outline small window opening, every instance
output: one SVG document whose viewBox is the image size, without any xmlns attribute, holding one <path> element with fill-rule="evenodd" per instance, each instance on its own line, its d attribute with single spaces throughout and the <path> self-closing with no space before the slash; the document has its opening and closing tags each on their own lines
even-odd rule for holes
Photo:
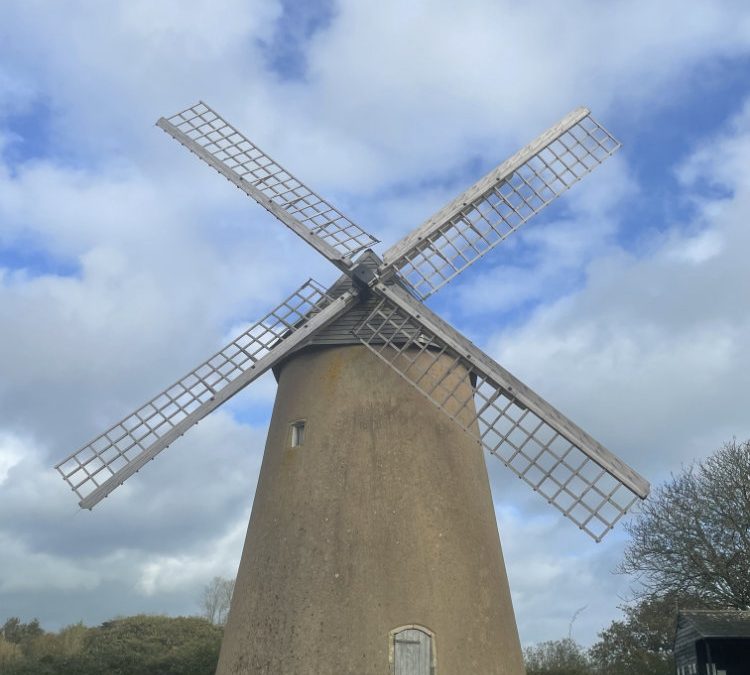
<svg viewBox="0 0 750 675">
<path fill-rule="evenodd" d="M 291 432 L 290 443 L 291 447 L 296 447 L 300 446 L 304 444 L 305 432 L 305 421 L 303 420 L 292 422 L 291 427 Z"/>
</svg>

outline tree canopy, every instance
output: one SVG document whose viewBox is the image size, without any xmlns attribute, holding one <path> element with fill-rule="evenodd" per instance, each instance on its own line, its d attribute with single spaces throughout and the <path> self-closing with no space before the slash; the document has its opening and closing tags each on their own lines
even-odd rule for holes
<svg viewBox="0 0 750 675">
<path fill-rule="evenodd" d="M 690 465 L 654 491 L 650 499 L 645 502 L 640 513 L 626 528 L 632 538 L 620 567 L 621 572 L 635 574 L 642 585 L 644 596 L 663 596 L 674 595 L 700 599 L 709 604 L 727 608 L 750 609 L 750 474 L 750 440 L 743 443 L 729 442 L 707 459 Z"/>
<path fill-rule="evenodd" d="M 44 632 L 36 620 L 25 624 L 15 617 L 7 620 L 0 634 L 0 672 L 5 675 L 132 675 L 211 675 L 215 672 L 222 635 L 222 629 L 201 618 L 153 616 L 140 615 L 108 621 L 97 627 L 88 628 L 81 624 L 70 626 L 56 633 Z"/>
<path fill-rule="evenodd" d="M 635 672 L 641 675 L 670 675 L 674 674 L 673 643 L 678 609 L 705 608 L 705 604 L 700 599 L 680 596 L 672 593 L 660 597 L 654 596 L 642 598 L 638 601 L 621 607 L 624 614 L 623 619 L 614 621 L 598 635 L 599 639 L 588 651 L 593 672 L 610 675 L 630 675 Z"/>
<path fill-rule="evenodd" d="M 586 651 L 571 639 L 548 641 L 524 648 L 524 659 L 527 675 L 588 675 L 591 671 Z"/>
<path fill-rule="evenodd" d="M 672 653 L 677 610 L 704 608 L 750 608 L 750 451 L 750 441 L 739 442 L 732 440 L 705 460 L 690 465 L 655 490 L 640 512 L 626 528 L 632 537 L 618 571 L 635 575 L 640 585 L 633 602 L 621 607 L 624 615 L 599 633 L 598 641 L 586 652 L 569 640 L 547 642 L 524 649 L 529 675 L 632 675 L 672 675 L 675 669 Z"/>
</svg>

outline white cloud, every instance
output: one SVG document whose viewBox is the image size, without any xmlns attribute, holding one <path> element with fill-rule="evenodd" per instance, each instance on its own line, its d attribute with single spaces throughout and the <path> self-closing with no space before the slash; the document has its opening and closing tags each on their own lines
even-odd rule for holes
<svg viewBox="0 0 750 675">
<path fill-rule="evenodd" d="M 511 151 L 583 101 L 605 116 L 624 108 L 623 114 L 634 114 L 643 106 L 665 105 L 675 86 L 684 86 L 683 74 L 701 61 L 743 53 L 750 43 L 747 14 L 735 3 L 695 2 L 688 13 L 681 2 L 654 3 L 643 1 L 616 6 L 580 1 L 562 4 L 551 1 L 540 4 L 520 5 L 508 2 L 473 2 L 466 6 L 448 2 L 396 3 L 342 3 L 333 26 L 315 37 L 309 54 L 310 80 L 314 86 L 295 91 L 304 114 L 279 120 L 291 129 L 310 126 L 294 118 L 301 117 L 336 128 L 339 143 L 350 144 L 349 155 L 361 152 L 362 127 L 367 128 L 369 152 L 358 168 L 339 159 L 336 147 L 329 171 L 339 170 L 352 182 L 394 183 L 400 179 L 439 176 L 475 155 L 496 162 L 501 151 Z"/>
<path fill-rule="evenodd" d="M 203 97 L 248 90 L 247 84 L 261 72 L 256 39 L 271 30 L 280 10 L 279 3 L 230 0 L 151 3 L 140 0 L 127 3 L 102 2 L 95 5 L 78 0 L 63 6 L 47 2 L 6 2 L 0 35 L 6 44 L 5 52 L 15 65 L 15 74 L 55 110 L 54 126 L 57 143 L 75 157 L 82 154 L 95 161 L 110 153 L 132 157 L 154 138 L 149 132 L 157 116 L 193 102 L 199 89 Z"/>
<path fill-rule="evenodd" d="M 619 580 L 610 573 L 621 550 L 622 540 L 618 533 L 610 534 L 606 544 L 594 545 L 590 539 L 547 508 L 538 512 L 530 511 L 527 504 L 520 509 L 504 500 L 497 508 L 498 522 L 519 631 L 522 643 L 559 639 L 567 636 L 571 619 L 577 609 L 587 606 L 575 623 L 574 638 L 584 643 L 592 642 L 596 632 L 602 628 L 603 621 L 614 617 L 620 600 L 617 595 Z"/>
<path fill-rule="evenodd" d="M 743 3 L 694 2 L 689 13 L 676 1 L 609 6 L 577 0 L 571 4 L 468 3 L 341 3 L 331 23 L 312 39 L 306 80 L 290 82 L 269 71 L 261 46 L 275 30 L 281 4 L 235 0 L 60 4 L 41 2 L 5 2 L 0 30 L 0 114 L 28 115 L 50 146 L 47 156 L 0 169 L 0 252 L 10 251 L 0 266 L 0 468 L 1 558 L 5 589 L 80 590 L 75 602 L 105 605 L 115 613 L 141 591 L 158 609 L 170 593 L 184 597 L 206 577 L 232 573 L 257 474 L 264 432 L 234 420 L 266 415 L 274 384 L 269 375 L 222 413 L 211 416 L 92 512 L 77 515 L 74 500 L 49 465 L 212 353 L 239 327 L 260 316 L 311 274 L 326 282 L 337 275 L 312 252 L 157 129 L 152 122 L 201 97 L 214 104 L 265 149 L 389 244 L 474 179 L 571 108 L 585 101 L 603 121 L 628 120 L 668 104 L 706 64 L 748 52 L 750 31 Z M 726 139 L 714 139 L 687 161 L 678 174 L 686 191 L 708 182 L 733 189 L 733 199 L 696 199 L 697 216 L 656 241 L 642 260 L 617 248 L 617 215 L 639 187 L 624 159 L 613 160 L 569 196 L 565 217 L 526 232 L 516 244 L 530 255 L 525 266 L 496 263 L 445 298 L 473 298 L 475 316 L 527 302 L 543 304 L 529 322 L 494 335 L 492 353 L 651 477 L 741 429 L 748 363 L 742 348 L 749 336 L 739 290 L 748 280 L 741 254 L 747 247 L 747 123 L 740 115 Z M 602 581 L 619 544 L 585 550 L 576 531 L 556 537 L 559 516 L 534 508 L 515 486 L 505 494 L 525 511 L 500 515 L 523 640 L 560 637 L 587 586 L 611 595 L 616 586 Z M 588 609 L 581 634 L 590 636 L 612 613 L 612 602 Z M 74 270 L 67 277 L 27 262 L 36 255 Z M 37 596 L 52 616 L 60 596 Z M 0 125 L 0 152 L 17 139 Z M 48 121 L 34 118 L 35 105 L 48 110 Z"/>
<path fill-rule="evenodd" d="M 78 561 L 35 551 L 16 540 L 0 534 L 0 567 L 3 571 L 0 581 L 0 592 L 11 592 L 37 590 L 66 590 L 97 587 L 99 581 L 90 569 L 84 569 Z"/>
<path fill-rule="evenodd" d="M 614 249 L 586 264 L 586 287 L 554 302 L 542 304 L 527 323 L 498 332 L 490 342 L 490 350 L 501 363 L 520 376 L 655 483 L 695 458 L 707 455 L 732 436 L 750 437 L 746 406 L 750 375 L 750 305 L 745 289 L 750 288 L 750 270 L 745 260 L 750 243 L 750 172 L 745 165 L 725 172 L 725 162 L 750 141 L 750 118 L 743 112 L 728 125 L 727 131 L 705 143 L 686 163 L 680 174 L 691 177 L 685 188 L 721 184 L 731 196 L 704 196 L 694 191 L 695 215 L 645 246 L 650 253 L 639 258 Z M 494 492 L 501 507 L 499 517 L 522 638 L 553 639 L 565 635 L 572 614 L 579 606 L 590 605 L 576 623 L 576 637 L 587 644 L 615 612 L 615 606 L 628 596 L 628 579 L 610 576 L 624 546 L 621 534 L 612 534 L 595 548 L 572 529 L 541 519 L 548 506 L 512 486 L 489 459 Z M 523 518 L 506 506 L 512 503 L 523 508 Z"/>
<path fill-rule="evenodd" d="M 227 529 L 222 536 L 213 540 L 199 552 L 188 554 L 157 556 L 148 560 L 141 565 L 137 587 L 142 592 L 148 595 L 195 587 L 216 576 L 234 579 L 247 527 L 246 519 L 242 518 Z"/>
<path fill-rule="evenodd" d="M 501 243 L 490 255 L 478 271 L 463 275 L 443 292 L 460 315 L 485 317 L 502 312 L 507 312 L 551 296 L 569 293 L 583 283 L 581 272 L 589 262 L 613 249 L 618 231 L 618 212 L 638 189 L 623 159 L 618 157 L 597 168 L 596 172 L 563 196 L 565 215 L 543 223 L 533 222 L 521 229 L 519 233 Z"/>
<path fill-rule="evenodd" d="M 750 242 L 747 223 L 750 212 L 747 172 L 732 173 L 734 198 L 705 200 L 692 222 L 681 224 L 657 241 L 650 254 L 638 259 L 619 251 L 599 257 L 586 268 L 586 289 L 543 308 L 519 329 L 500 332 L 492 341 L 492 351 L 513 371 L 542 386 L 544 393 L 576 418 L 593 425 L 604 442 L 624 449 L 635 463 L 659 477 L 682 460 L 691 460 L 695 440 L 712 428 L 710 449 L 719 443 L 732 427 L 738 434 L 748 433 L 742 394 L 750 368 L 745 346 L 750 340 L 750 325 L 743 288 L 750 288 L 750 277 L 744 254 Z M 712 156 L 725 159 L 730 148 L 744 145 L 750 137 L 750 125 L 713 142 Z M 727 180 L 714 171 L 700 176 L 705 181 Z"/>
<path fill-rule="evenodd" d="M 23 444 L 19 439 L 8 433 L 4 433 L 0 431 L 0 486 L 6 481 L 12 468 L 21 462 L 23 450 Z"/>
<path fill-rule="evenodd" d="M 8 64 L 0 64 L 0 115 L 12 114 L 22 112 L 30 104 L 34 97 L 35 93 L 31 84 L 18 75 L 11 72 Z"/>
<path fill-rule="evenodd" d="M 676 173 L 681 182 L 686 188 L 700 190 L 708 186 L 722 185 L 729 188 L 742 190 L 746 188 L 748 175 L 747 155 L 750 150 L 750 99 L 746 99 L 740 111 L 728 122 L 726 131 L 717 138 L 705 139 L 702 143 L 677 169 Z"/>
<path fill-rule="evenodd" d="M 721 235 L 715 231 L 710 231 L 674 242 L 671 248 L 666 255 L 679 262 L 687 262 L 699 265 L 721 254 L 724 247 L 725 243 Z"/>
</svg>

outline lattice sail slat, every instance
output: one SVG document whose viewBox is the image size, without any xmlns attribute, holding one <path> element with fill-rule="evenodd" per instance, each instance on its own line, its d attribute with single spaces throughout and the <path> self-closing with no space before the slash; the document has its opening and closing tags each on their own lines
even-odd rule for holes
<svg viewBox="0 0 750 675">
<path fill-rule="evenodd" d="M 168 118 L 161 118 L 156 124 L 163 129 L 234 183 L 303 237 L 307 234 L 320 240 L 347 258 L 379 242 L 268 156 L 244 135 L 203 102 L 199 103 Z"/>
<path fill-rule="evenodd" d="M 385 297 L 355 331 L 360 340 L 466 431 L 481 441 L 484 447 L 570 519 L 597 541 L 607 533 L 640 496 L 619 477 L 596 461 L 606 450 L 581 447 L 546 412 L 527 402 L 501 384 L 484 367 L 455 350 L 414 316 L 406 313 Z M 642 480 L 626 465 L 612 455 L 607 461 L 617 464 L 616 473 L 622 476 L 632 475 Z"/>
<path fill-rule="evenodd" d="M 396 269 L 421 300 L 426 298 L 500 243 L 528 220 L 615 152 L 621 145 L 608 131 L 594 120 L 585 108 L 575 111 L 528 146 L 495 169 L 391 249 L 384 256 L 386 267 Z"/>
<path fill-rule="evenodd" d="M 270 368 L 279 358 L 274 358 L 300 329 L 304 328 L 332 302 L 320 285 L 310 279 L 272 311 L 209 359 L 119 422 L 62 461 L 55 467 L 81 500 L 81 507 L 90 508 L 151 459 L 188 428 Z"/>
</svg>

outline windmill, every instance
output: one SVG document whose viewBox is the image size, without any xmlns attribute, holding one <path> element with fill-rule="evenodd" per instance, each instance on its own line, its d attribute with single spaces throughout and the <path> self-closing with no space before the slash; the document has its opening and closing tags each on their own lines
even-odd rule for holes
<svg viewBox="0 0 750 675">
<path fill-rule="evenodd" d="M 573 111 L 378 257 L 370 248 L 378 241 L 278 164 L 206 104 L 201 102 L 156 124 L 260 204 L 339 269 L 342 276 L 328 289 L 311 279 L 220 351 L 55 467 L 89 510 L 200 420 L 271 368 L 278 380 L 278 390 L 218 668 L 223 673 L 450 675 L 454 673 L 520 675 L 523 665 L 482 449 L 498 457 L 511 471 L 598 542 L 639 498 L 645 500 L 650 486 L 641 476 L 430 310 L 423 301 L 489 251 L 619 148 L 619 143 L 582 108 Z"/>
</svg>

